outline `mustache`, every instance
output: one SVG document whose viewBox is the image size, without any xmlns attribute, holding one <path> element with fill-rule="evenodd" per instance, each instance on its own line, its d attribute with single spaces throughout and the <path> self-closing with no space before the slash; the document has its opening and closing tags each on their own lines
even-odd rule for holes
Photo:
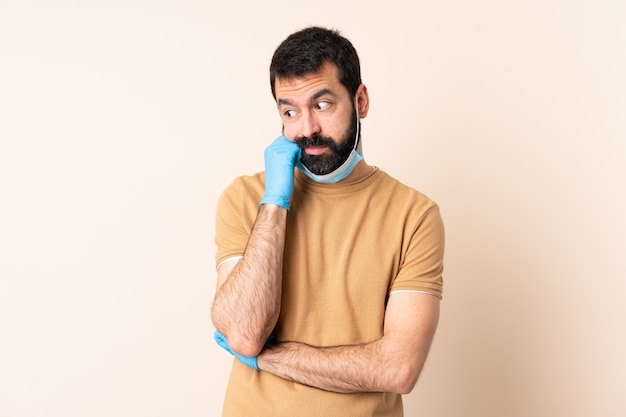
<svg viewBox="0 0 626 417">
<path fill-rule="evenodd" d="M 332 149 L 336 146 L 334 141 L 330 137 L 326 136 L 318 135 L 317 134 L 310 137 L 300 136 L 294 139 L 294 141 L 299 147 L 303 148 L 318 146 L 326 146 Z"/>
</svg>

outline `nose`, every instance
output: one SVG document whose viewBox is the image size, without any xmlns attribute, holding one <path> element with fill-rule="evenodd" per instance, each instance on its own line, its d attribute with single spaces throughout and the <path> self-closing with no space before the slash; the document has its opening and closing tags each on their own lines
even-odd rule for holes
<svg viewBox="0 0 626 417">
<path fill-rule="evenodd" d="M 301 135 L 305 137 L 311 137 L 315 135 L 320 133 L 321 129 L 320 128 L 318 119 L 314 112 L 304 112 L 301 119 L 302 123 L 301 128 Z"/>
</svg>

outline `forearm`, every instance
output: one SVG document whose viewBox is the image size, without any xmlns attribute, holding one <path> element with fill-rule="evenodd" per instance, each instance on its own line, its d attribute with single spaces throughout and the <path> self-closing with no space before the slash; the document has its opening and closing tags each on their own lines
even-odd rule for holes
<svg viewBox="0 0 626 417">
<path fill-rule="evenodd" d="M 439 316 L 439 299 L 431 295 L 416 293 L 396 293 L 389 297 L 386 312 L 383 335 L 380 339 L 365 344 L 328 347 L 316 347 L 294 342 L 281 343 L 274 346 L 268 345 L 258 357 L 258 366 L 262 370 L 291 381 L 331 391 L 348 393 L 353 392 L 393 392 L 403 394 L 409 393 L 415 385 L 425 362 L 436 330 Z"/>
<path fill-rule="evenodd" d="M 276 324 L 280 310 L 282 283 L 282 269 L 287 211 L 283 208 L 272 204 L 263 204 L 260 209 L 243 256 L 223 283 L 217 289 L 212 309 L 212 317 L 215 327 L 227 336 L 232 348 L 243 355 L 252 356 L 257 355 Z"/>
<path fill-rule="evenodd" d="M 404 394 L 412 390 L 424 360 L 417 355 L 403 359 L 403 355 L 394 351 L 393 344 L 383 339 L 365 344 L 319 348 L 296 342 L 288 342 L 266 347 L 258 357 L 259 368 L 287 380 L 325 390 L 344 393 L 363 392 L 394 392 Z"/>
</svg>

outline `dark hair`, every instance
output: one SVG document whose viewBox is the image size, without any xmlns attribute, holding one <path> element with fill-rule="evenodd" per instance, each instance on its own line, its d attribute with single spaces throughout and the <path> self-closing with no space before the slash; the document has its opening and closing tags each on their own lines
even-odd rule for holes
<svg viewBox="0 0 626 417">
<path fill-rule="evenodd" d="M 326 61 L 336 65 L 338 69 L 338 79 L 346 88 L 351 95 L 355 95 L 361 82 L 360 64 L 357 52 L 351 42 L 340 34 L 338 30 L 331 30 L 319 27 L 309 27 L 294 33 L 287 37 L 278 47 L 274 53 L 270 66 L 270 81 L 272 94 L 276 99 L 275 90 L 275 82 L 277 78 L 284 78 L 301 77 L 318 71 Z"/>
</svg>

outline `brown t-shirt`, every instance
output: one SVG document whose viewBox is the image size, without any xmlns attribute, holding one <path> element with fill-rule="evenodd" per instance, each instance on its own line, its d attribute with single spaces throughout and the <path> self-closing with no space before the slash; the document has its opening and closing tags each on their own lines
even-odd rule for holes
<svg viewBox="0 0 626 417">
<path fill-rule="evenodd" d="M 441 297 L 443 280 L 444 229 L 438 206 L 431 199 L 394 179 L 381 170 L 374 169 L 371 174 L 359 181 L 348 184 L 317 184 L 296 170 L 294 191 L 288 216 L 283 271 L 283 287 L 281 311 L 275 334 L 277 341 L 296 341 L 319 347 L 366 343 L 382 338 L 386 301 L 392 291 L 420 291 Z M 281 416 L 318 417 L 345 415 L 354 416 L 403 416 L 401 395 L 389 393 L 369 393 L 347 394 L 334 393 L 287 381 L 262 371 L 255 371 L 234 360 L 222 413 L 226 417 L 277 417 Z M 218 203 L 216 229 L 217 263 L 243 254 L 256 217 L 264 189 L 264 173 L 237 178 L 223 193 Z"/>
</svg>

